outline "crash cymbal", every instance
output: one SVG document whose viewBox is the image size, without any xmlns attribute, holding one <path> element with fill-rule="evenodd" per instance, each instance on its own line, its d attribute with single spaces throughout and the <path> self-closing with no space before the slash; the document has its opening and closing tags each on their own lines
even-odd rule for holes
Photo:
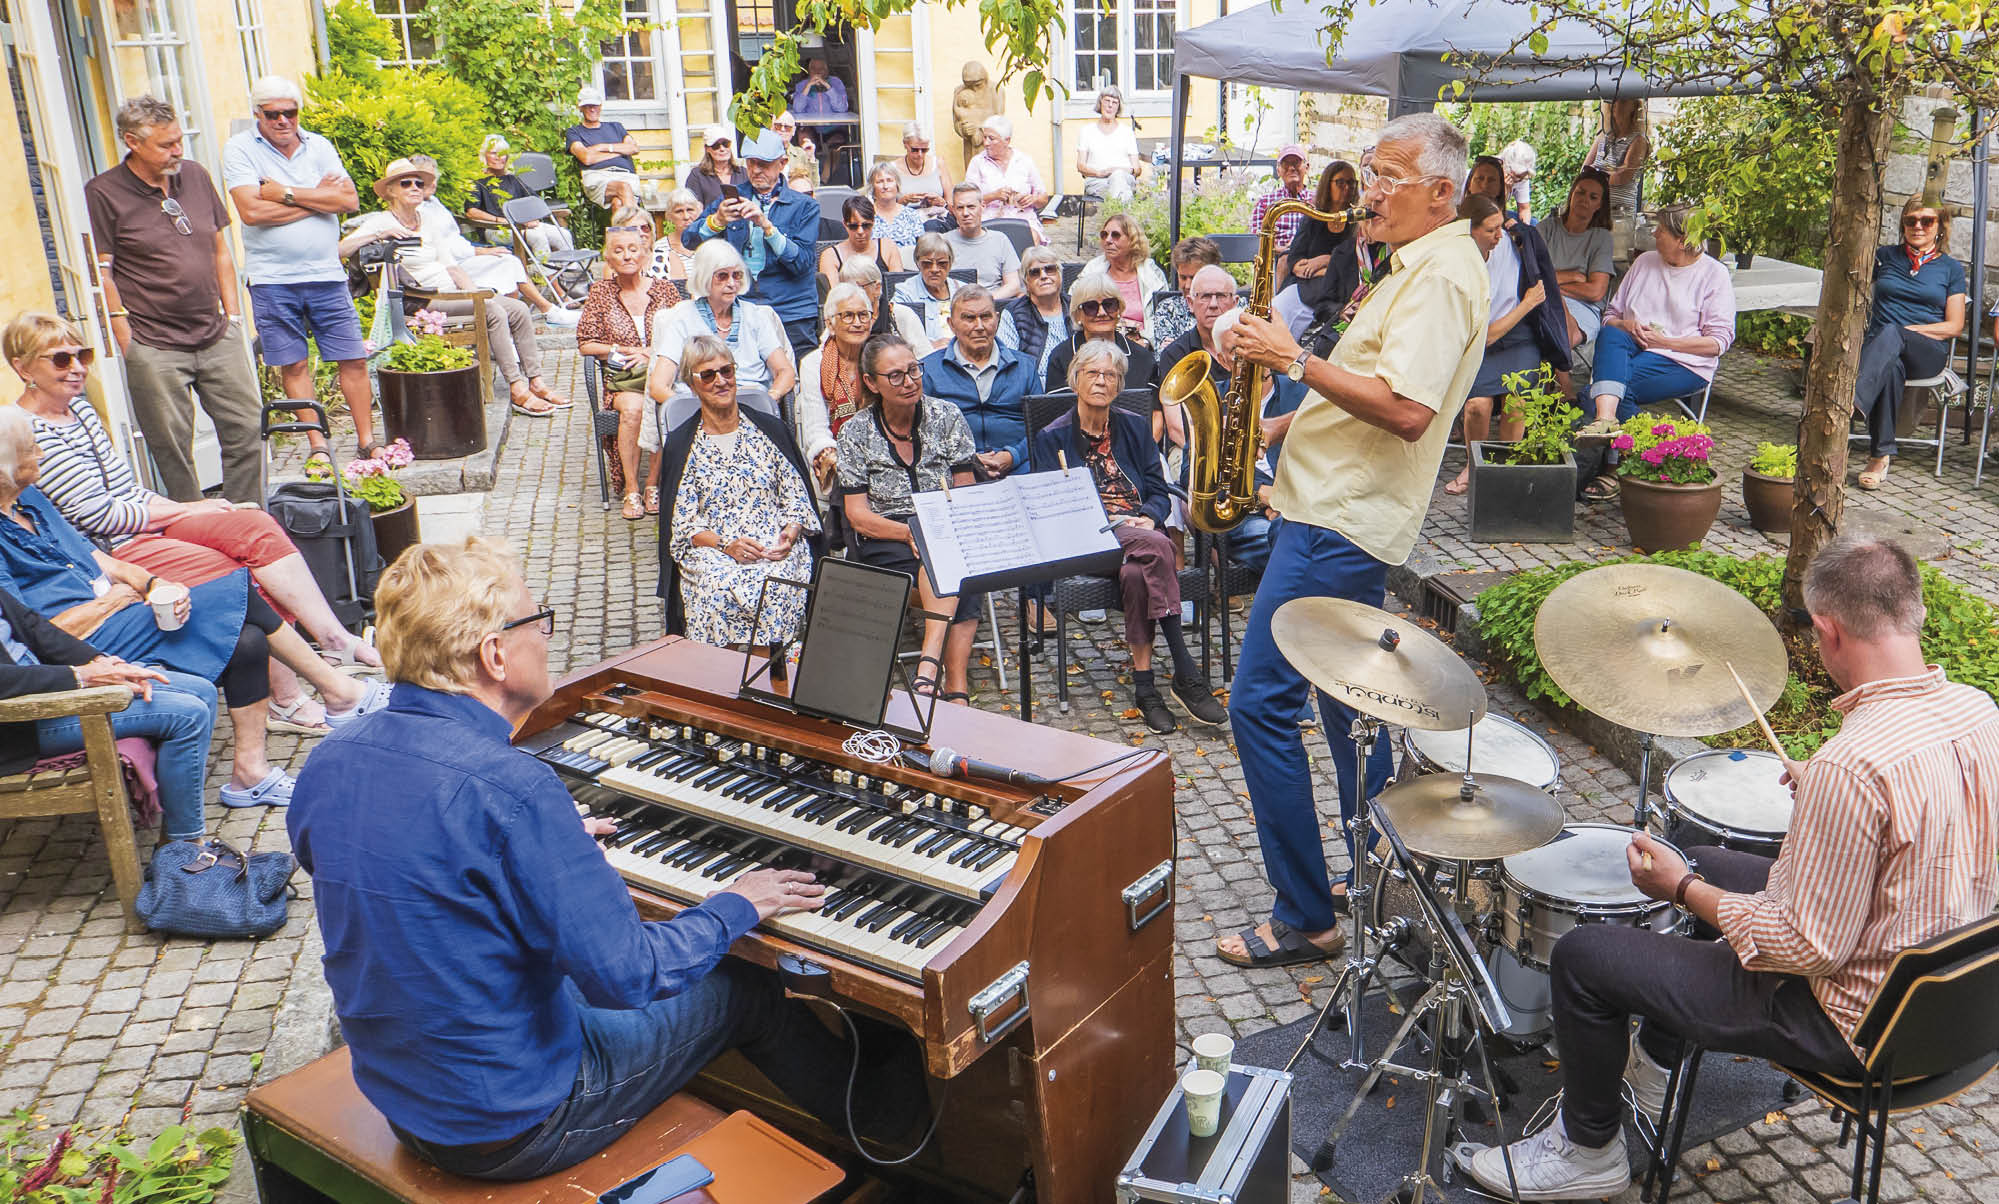
<svg viewBox="0 0 1999 1204">
<path fill-rule="evenodd" d="M 1485 688 L 1468 664 L 1439 639 L 1409 621 L 1360 603 L 1331 597 L 1303 597 L 1284 603 L 1272 617 L 1272 634 L 1279 649 L 1304 677 L 1339 701 L 1375 718 L 1425 730 L 1462 730 L 1485 715 Z"/>
<path fill-rule="evenodd" d="M 1535 618 L 1535 647 L 1545 670 L 1581 707 L 1628 728 L 1657 735 L 1704 736 L 1734 730 L 1755 718 L 1727 671 L 1731 663 L 1760 709 L 1767 710 L 1782 692 L 1789 666 L 1782 639 L 1768 618 L 1749 599 L 1713 579 L 1666 565 L 1631 563 L 1594 568 L 1563 583 L 1547 596 Z"/>
<path fill-rule="evenodd" d="M 1553 797 L 1525 782 L 1496 775 L 1474 773 L 1469 784 L 1463 774 L 1429 774 L 1390 787 L 1373 800 L 1374 810 L 1387 816 L 1408 849 L 1429 857 L 1450 860 L 1494 860 L 1546 846 L 1563 830 L 1564 809 Z"/>
</svg>

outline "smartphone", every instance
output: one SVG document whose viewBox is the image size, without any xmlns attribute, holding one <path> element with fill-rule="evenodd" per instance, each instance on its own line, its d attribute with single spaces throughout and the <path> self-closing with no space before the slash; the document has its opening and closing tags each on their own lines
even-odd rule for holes
<svg viewBox="0 0 1999 1204">
<path fill-rule="evenodd" d="M 598 1204 L 659 1204 L 712 1183 L 715 1175 L 692 1155 L 682 1154 L 598 1196 Z"/>
<path fill-rule="evenodd" d="M 734 200 L 739 199 L 739 192 L 735 185 L 728 183 L 724 183 L 720 185 L 721 194 L 725 200 Z"/>
</svg>

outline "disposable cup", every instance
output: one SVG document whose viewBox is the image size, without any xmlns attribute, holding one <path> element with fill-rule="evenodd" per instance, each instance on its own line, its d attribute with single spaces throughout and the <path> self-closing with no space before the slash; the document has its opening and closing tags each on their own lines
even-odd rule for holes
<svg viewBox="0 0 1999 1204">
<path fill-rule="evenodd" d="M 1192 1049 L 1195 1056 L 1195 1068 L 1226 1075 L 1232 1058 L 1234 1043 L 1230 1037 L 1219 1033 L 1207 1033 L 1195 1037 L 1192 1043 Z"/>
<path fill-rule="evenodd" d="M 1197 1069 L 1188 1072 L 1180 1079 L 1191 1133 L 1194 1137 L 1209 1137 L 1214 1135 L 1219 1127 L 1222 1100 L 1225 1086 L 1225 1077 L 1221 1074 L 1211 1070 Z"/>
<path fill-rule="evenodd" d="M 157 625 L 161 631 L 174 631 L 183 626 L 185 621 L 176 611 L 178 604 L 189 596 L 189 590 L 183 585 L 171 582 L 163 582 L 154 585 L 146 598 L 155 615 Z"/>
</svg>

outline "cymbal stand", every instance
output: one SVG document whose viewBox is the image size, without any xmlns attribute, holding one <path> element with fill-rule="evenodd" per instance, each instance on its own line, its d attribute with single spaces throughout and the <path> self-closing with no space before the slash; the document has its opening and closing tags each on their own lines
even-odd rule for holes
<svg viewBox="0 0 1999 1204">
<path fill-rule="evenodd" d="M 1639 733 L 1641 758 L 1636 799 L 1632 827 L 1642 831 L 1648 830 L 1650 811 L 1648 804 L 1650 773 L 1650 766 L 1655 744 L 1655 736 L 1650 733 Z"/>
</svg>

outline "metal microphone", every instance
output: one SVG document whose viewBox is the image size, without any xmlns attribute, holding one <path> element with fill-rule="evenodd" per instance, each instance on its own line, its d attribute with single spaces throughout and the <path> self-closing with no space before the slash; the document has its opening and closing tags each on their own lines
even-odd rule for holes
<svg viewBox="0 0 1999 1204">
<path fill-rule="evenodd" d="M 963 779 L 977 778 L 1019 785 L 1045 785 L 1050 780 L 1032 773 L 996 765 L 970 758 L 949 748 L 939 746 L 929 756 L 929 771 L 938 776 Z"/>
</svg>

